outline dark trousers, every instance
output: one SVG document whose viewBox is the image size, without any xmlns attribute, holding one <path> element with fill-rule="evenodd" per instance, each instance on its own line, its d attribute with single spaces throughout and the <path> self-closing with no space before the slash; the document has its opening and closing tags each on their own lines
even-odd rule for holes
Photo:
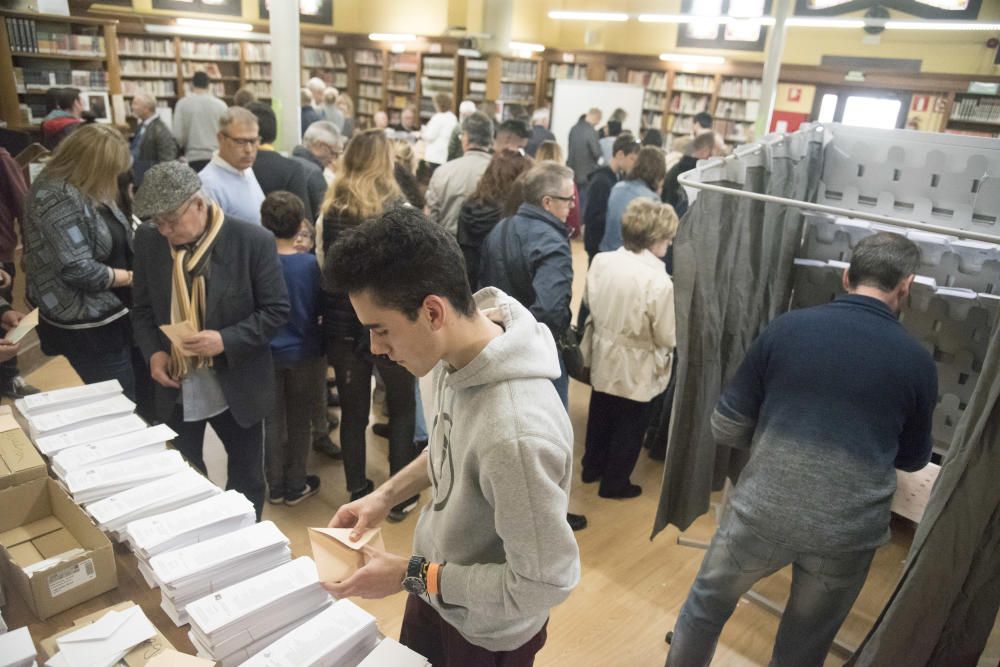
<svg viewBox="0 0 1000 667">
<path fill-rule="evenodd" d="M 114 351 L 100 352 L 83 348 L 73 351 L 68 349 L 64 354 L 74 370 L 84 383 L 89 384 L 111 380 L 118 380 L 122 387 L 124 395 L 132 401 L 136 401 L 136 383 L 133 365 L 133 354 L 131 346 Z"/>
<path fill-rule="evenodd" d="M 263 453 L 264 431 L 262 421 L 245 428 L 237 423 L 229 410 L 206 420 L 187 422 L 183 421 L 183 408 L 178 404 L 168 424 L 178 435 L 173 442 L 175 448 L 196 468 L 203 473 L 207 473 L 203 455 L 204 436 L 206 425 L 210 424 L 224 446 L 227 454 L 227 488 L 243 493 L 254 505 L 258 522 L 262 514 L 265 490 L 263 468 Z"/>
<path fill-rule="evenodd" d="M 335 370 L 336 382 L 341 405 L 340 437 L 348 491 L 359 491 L 366 487 L 366 429 L 368 425 L 371 405 L 371 385 L 373 366 L 371 358 L 358 350 L 356 340 L 333 338 L 328 343 L 328 357 Z M 412 461 L 417 454 L 414 442 L 415 414 L 415 378 L 406 369 L 394 364 L 379 364 L 379 371 L 386 385 L 386 399 L 389 415 L 389 455 L 390 473 L 395 474 Z"/>
<path fill-rule="evenodd" d="M 582 462 L 583 474 L 590 476 L 601 475 L 600 492 L 610 494 L 619 493 L 630 483 L 629 479 L 640 452 L 647 423 L 649 402 L 639 402 L 593 390 L 591 394 L 586 435 L 585 451 Z"/>
<path fill-rule="evenodd" d="M 434 608 L 417 596 L 409 594 L 400 635 L 400 642 L 424 656 L 435 667 L 531 667 L 534 663 L 535 655 L 545 644 L 547 637 L 547 622 L 537 634 L 520 647 L 512 651 L 492 652 L 469 642 L 452 626 L 443 619 Z"/>
<path fill-rule="evenodd" d="M 300 492 L 305 488 L 308 456 L 312 439 L 312 424 L 320 404 L 325 405 L 325 384 L 326 360 L 321 357 L 315 357 L 292 364 L 276 364 L 275 373 L 276 398 L 273 412 L 266 421 L 265 438 L 265 454 L 267 481 L 272 496 L 282 497 L 285 492 Z"/>
</svg>

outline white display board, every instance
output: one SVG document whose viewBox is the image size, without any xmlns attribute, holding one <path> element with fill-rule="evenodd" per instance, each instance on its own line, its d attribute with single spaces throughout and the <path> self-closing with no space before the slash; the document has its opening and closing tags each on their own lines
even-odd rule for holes
<svg viewBox="0 0 1000 667">
<path fill-rule="evenodd" d="M 570 129 L 575 125 L 581 115 L 594 107 L 601 109 L 603 113 L 602 120 L 598 127 L 602 126 L 616 108 L 621 108 L 628 113 L 623 129 L 628 130 L 638 137 L 641 119 L 644 88 L 636 85 L 623 83 L 579 80 L 556 80 L 555 86 L 550 128 L 565 153 L 568 149 L 568 137 Z"/>
</svg>

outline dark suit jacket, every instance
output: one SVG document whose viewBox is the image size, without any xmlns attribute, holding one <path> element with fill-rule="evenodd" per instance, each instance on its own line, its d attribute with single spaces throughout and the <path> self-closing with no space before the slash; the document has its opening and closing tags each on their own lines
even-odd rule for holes
<svg viewBox="0 0 1000 667">
<path fill-rule="evenodd" d="M 176 160 L 179 154 L 179 148 L 176 141 L 171 132 L 163 121 L 157 117 L 152 120 L 143 135 L 138 150 L 138 154 L 133 165 L 133 170 L 136 188 L 140 185 L 144 177 L 145 172 L 158 163 Z"/>
<path fill-rule="evenodd" d="M 281 265 L 276 250 L 273 235 L 263 227 L 227 217 L 217 239 L 209 264 L 207 279 L 207 314 L 204 328 L 220 331 L 224 344 L 224 352 L 214 358 L 213 366 L 232 414 L 239 426 L 248 427 L 270 415 L 275 400 L 273 363 L 269 342 L 287 319 L 289 303 Z M 170 322 L 172 260 L 168 241 L 148 222 L 137 229 L 134 240 L 134 270 L 132 319 L 135 339 L 147 361 L 157 351 L 169 352 L 170 344 L 158 327 Z M 179 393 L 155 383 L 156 415 L 165 422 L 171 416 Z"/>
<path fill-rule="evenodd" d="M 305 169 L 296 161 L 285 157 L 273 150 L 260 149 L 253 165 L 253 172 L 264 194 L 267 195 L 276 191 L 287 191 L 299 197 L 305 208 L 307 216 L 312 212 L 311 201 L 307 187 Z"/>
<path fill-rule="evenodd" d="M 306 183 L 309 196 L 309 206 L 311 210 L 310 222 L 315 223 L 320 213 L 321 208 L 328 186 L 323 173 L 323 169 L 315 158 L 311 159 L 300 154 L 300 145 L 293 150 L 292 159 L 301 166 L 306 176 Z M 308 153 L 308 150 L 303 148 L 304 151 Z"/>
</svg>

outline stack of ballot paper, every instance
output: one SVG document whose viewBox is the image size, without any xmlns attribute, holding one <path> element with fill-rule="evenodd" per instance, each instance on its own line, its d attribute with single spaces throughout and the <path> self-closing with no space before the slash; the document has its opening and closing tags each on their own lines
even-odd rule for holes
<svg viewBox="0 0 1000 667">
<path fill-rule="evenodd" d="M 135 409 L 135 404 L 121 393 L 111 397 L 102 399 L 82 405 L 28 416 L 29 435 L 33 439 L 97 424 L 112 418 L 127 415 L 133 413 Z"/>
<path fill-rule="evenodd" d="M 390 638 L 384 638 L 372 652 L 360 663 L 357 667 L 432 667 L 427 659 L 423 656 L 409 648 Z"/>
<path fill-rule="evenodd" d="M 149 560 L 156 555 L 205 541 L 253 525 L 256 519 L 254 505 L 243 495 L 233 489 L 180 508 L 132 521 L 126 527 L 124 535 L 141 564 L 145 563 L 147 572 L 151 571 L 149 567 Z"/>
<path fill-rule="evenodd" d="M 320 584 L 313 560 L 307 557 L 301 557 L 286 564 L 229 587 L 191 603 L 187 607 L 192 629 L 188 634 L 200 657 L 220 661 L 223 667 L 228 667 L 242 663 L 320 613 L 333 601 Z"/>
<path fill-rule="evenodd" d="M 78 446 L 70 447 L 57 452 L 52 458 L 52 467 L 58 478 L 65 479 L 67 473 L 71 471 L 119 461 L 160 452 L 167 450 L 167 442 L 173 439 L 177 434 L 167 426 L 163 424 L 113 437 L 104 436 L 101 440 Z"/>
<path fill-rule="evenodd" d="M 317 615 L 268 646 L 244 663 L 244 667 L 325 667 L 331 665 L 356 665 L 372 651 L 378 641 L 378 632 L 375 618 L 350 601 L 344 599 L 336 602 Z M 423 667 L 423 662 L 416 667 Z"/>
<path fill-rule="evenodd" d="M 113 418 L 97 424 L 34 439 L 35 445 L 44 456 L 52 457 L 57 453 L 69 448 L 83 446 L 125 434 L 145 429 L 147 425 L 137 414 L 130 414 L 124 416 Z"/>
<path fill-rule="evenodd" d="M 108 464 L 82 468 L 69 472 L 63 480 L 66 489 L 78 504 L 95 502 L 135 487 L 173 474 L 189 467 L 179 452 L 171 450 Z"/>
<path fill-rule="evenodd" d="M 123 538 L 122 533 L 129 522 L 174 510 L 222 493 L 221 489 L 193 468 L 185 467 L 178 472 L 163 478 L 129 489 L 88 505 L 86 510 L 104 531 L 113 533 L 120 542 Z"/>
<path fill-rule="evenodd" d="M 15 401 L 15 406 L 22 415 L 27 418 L 51 412 L 77 407 L 122 394 L 123 390 L 117 379 L 108 381 L 33 394 Z"/>
<path fill-rule="evenodd" d="M 27 628 L 23 627 L 16 630 L 0 634 L 0 667 L 35 667 L 37 657 L 34 644 Z"/>
<path fill-rule="evenodd" d="M 287 537 L 269 520 L 212 539 L 151 557 L 147 569 L 140 563 L 140 571 L 162 589 L 161 607 L 178 626 L 188 623 L 187 609 L 192 602 L 233 584 L 289 562 L 291 555 Z"/>
<path fill-rule="evenodd" d="M 156 636 L 157 631 L 139 606 L 132 606 L 120 611 L 112 610 L 98 620 L 79 629 L 61 636 L 56 640 L 58 652 L 45 663 L 46 667 L 110 667 L 116 664 L 136 646 Z"/>
</svg>

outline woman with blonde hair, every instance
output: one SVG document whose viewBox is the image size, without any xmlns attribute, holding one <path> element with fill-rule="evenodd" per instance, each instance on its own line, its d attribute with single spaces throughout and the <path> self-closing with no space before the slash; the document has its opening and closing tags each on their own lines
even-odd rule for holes
<svg viewBox="0 0 1000 667">
<path fill-rule="evenodd" d="M 375 487 L 366 475 L 366 430 L 369 422 L 372 374 L 375 363 L 385 383 L 389 417 L 389 455 L 390 473 L 395 474 L 413 460 L 417 454 L 414 444 L 415 412 L 415 380 L 408 371 L 386 359 L 375 359 L 370 350 L 370 333 L 360 322 L 347 294 L 332 284 L 326 294 L 323 316 L 328 359 L 334 368 L 341 407 L 341 442 L 347 487 L 353 501 L 370 493 Z M 323 205 L 321 244 L 325 255 L 340 236 L 391 208 L 406 204 L 394 177 L 395 162 L 390 142 L 382 130 L 367 130 L 355 135 L 347 145 L 336 180 L 329 190 Z M 392 508 L 389 519 L 400 520 L 416 505 L 418 495 Z"/>
<path fill-rule="evenodd" d="M 131 302 L 133 225 L 118 206 L 118 176 L 129 169 L 132 160 L 127 142 L 114 127 L 100 124 L 83 125 L 63 141 L 32 186 L 26 205 L 24 224 L 24 254 L 28 300 L 40 309 L 38 332 L 42 350 L 49 356 L 65 355 L 81 379 L 87 383 L 118 379 L 128 397 L 135 399 L 131 330 L 128 315 Z"/>
<path fill-rule="evenodd" d="M 599 496 L 607 498 L 632 498 L 641 494 L 641 488 L 629 480 L 640 451 L 649 416 L 650 401 L 664 391 L 669 383 L 676 340 L 673 285 L 661 261 L 677 230 L 678 219 L 670 205 L 637 197 L 628 204 L 622 217 L 621 228 L 623 246 L 616 251 L 597 253 L 588 271 L 584 297 L 590 308 L 581 346 L 585 361 L 590 368 L 592 388 L 581 477 L 585 484 L 600 480 Z"/>
<path fill-rule="evenodd" d="M 435 112 L 421 132 L 421 139 L 426 143 L 424 157 L 428 170 L 428 178 L 436 168 L 447 161 L 448 151 L 448 146 L 452 132 L 458 124 L 458 119 L 452 111 L 453 100 L 450 94 L 443 92 L 437 92 L 433 98 Z"/>
<path fill-rule="evenodd" d="M 565 164 L 565 158 L 561 147 L 556 141 L 550 140 L 546 140 L 541 143 L 536 150 L 535 159 L 538 161 L 553 161 L 559 164 Z M 580 201 L 579 190 L 574 182 L 574 198 L 573 205 L 567 218 L 565 223 L 569 230 L 570 234 L 570 238 L 575 238 L 579 235 L 581 230 L 580 215 Z"/>
</svg>

